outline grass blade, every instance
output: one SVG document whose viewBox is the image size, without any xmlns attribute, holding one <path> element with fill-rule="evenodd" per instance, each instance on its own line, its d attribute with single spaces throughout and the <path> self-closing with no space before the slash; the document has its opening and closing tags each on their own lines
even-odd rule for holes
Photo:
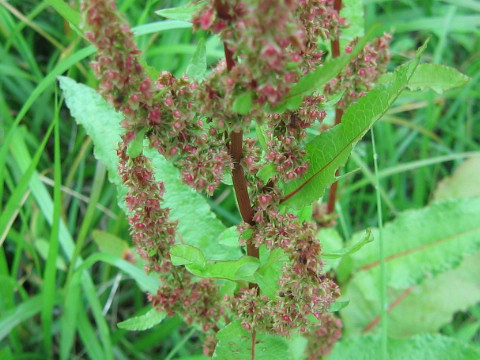
<svg viewBox="0 0 480 360">
<path fill-rule="evenodd" d="M 52 350 L 53 344 L 52 326 L 53 318 L 54 296 L 56 284 L 56 266 L 59 250 L 59 239 L 58 241 L 62 202 L 61 189 L 62 178 L 61 171 L 60 136 L 59 121 L 59 108 L 56 97 L 55 104 L 55 126 L 54 137 L 55 141 L 54 150 L 54 198 L 53 221 L 44 278 L 43 295 L 43 300 L 42 318 L 44 337 L 44 343 L 48 358 L 52 358 L 53 354 Z"/>
</svg>

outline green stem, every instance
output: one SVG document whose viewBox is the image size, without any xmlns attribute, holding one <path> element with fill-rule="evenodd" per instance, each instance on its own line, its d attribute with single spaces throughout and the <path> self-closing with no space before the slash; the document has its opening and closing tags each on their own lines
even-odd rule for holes
<svg viewBox="0 0 480 360">
<path fill-rule="evenodd" d="M 381 360 L 388 360 L 387 334 L 388 332 L 387 313 L 387 277 L 383 238 L 382 234 L 383 230 L 383 220 L 380 188 L 380 182 L 378 174 L 378 166 L 377 159 L 378 157 L 376 152 L 374 132 L 372 127 L 371 132 L 374 164 L 375 184 L 376 190 L 377 212 L 378 222 L 379 244 L 380 268 L 380 292 L 381 314 Z"/>
</svg>

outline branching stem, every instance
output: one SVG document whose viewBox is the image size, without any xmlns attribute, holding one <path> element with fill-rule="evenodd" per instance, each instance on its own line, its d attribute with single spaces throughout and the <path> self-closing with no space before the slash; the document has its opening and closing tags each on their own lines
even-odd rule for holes
<svg viewBox="0 0 480 360">
<path fill-rule="evenodd" d="M 231 131 L 230 136 L 231 142 L 229 148 L 230 154 L 233 160 L 233 166 L 232 175 L 234 188 L 239 208 L 243 221 L 251 225 L 254 225 L 253 216 L 253 210 L 249 196 L 247 183 L 241 163 L 243 152 L 243 131 Z M 231 16 L 228 12 L 228 5 L 220 0 L 215 0 L 215 8 L 218 16 L 225 20 L 231 20 Z M 228 72 L 235 66 L 232 50 L 231 52 L 226 43 L 224 43 L 225 58 Z M 254 257 L 259 258 L 259 249 L 255 247 L 252 241 L 247 241 L 247 255 Z M 254 360 L 255 358 L 256 330 L 252 331 L 252 342 L 251 359 Z M 258 290 L 258 285 L 254 283 L 249 283 L 249 289 L 253 288 Z"/>
</svg>

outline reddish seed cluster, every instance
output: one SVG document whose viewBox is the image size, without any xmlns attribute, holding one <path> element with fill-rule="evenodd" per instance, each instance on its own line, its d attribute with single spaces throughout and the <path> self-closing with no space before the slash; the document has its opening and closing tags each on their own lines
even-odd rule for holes
<svg viewBox="0 0 480 360">
<path fill-rule="evenodd" d="M 232 166 L 232 161 L 230 156 L 226 149 L 219 146 L 210 148 L 203 146 L 191 151 L 190 156 L 186 159 L 181 161 L 180 165 L 182 169 L 182 174 L 184 182 L 189 185 L 198 190 L 204 190 L 208 195 L 212 195 L 215 190 L 219 185 L 225 173 L 231 170 Z"/>
<path fill-rule="evenodd" d="M 324 96 L 320 95 L 306 97 L 300 109 L 295 111 L 288 111 L 282 114 L 272 114 L 267 120 L 269 127 L 267 133 L 269 150 L 266 155 L 267 164 L 274 164 L 278 179 L 288 182 L 302 175 L 307 171 L 308 165 L 305 161 L 306 152 L 301 145 L 306 136 L 306 130 L 316 122 L 320 122 L 326 117 L 326 112 L 320 109 L 321 104 L 325 102 Z"/>
<path fill-rule="evenodd" d="M 325 278 L 321 280 L 310 277 L 303 277 L 289 272 L 287 264 L 283 277 L 280 281 L 280 288 L 278 297 L 271 299 L 266 296 L 258 295 L 256 289 L 243 289 L 234 296 L 232 303 L 232 310 L 240 317 L 243 327 L 250 331 L 255 330 L 268 332 L 279 335 L 286 336 L 290 335 L 293 330 L 298 329 L 302 332 L 307 332 L 312 325 L 309 315 L 314 315 L 317 319 L 321 317 L 339 294 L 339 289 L 333 281 Z"/>
<path fill-rule="evenodd" d="M 219 296 L 219 289 L 212 279 L 201 279 L 194 281 L 193 276 L 183 268 L 175 268 L 172 266 L 170 273 L 175 273 L 175 276 L 170 276 L 165 272 L 162 278 L 162 284 L 156 293 L 149 296 L 152 303 L 159 311 L 165 311 L 171 316 L 177 313 L 181 313 L 188 324 L 197 323 L 201 324 L 204 332 L 209 332 L 215 329 L 220 320 L 225 317 L 225 308 L 221 298 Z"/>
<path fill-rule="evenodd" d="M 147 270 L 159 272 L 163 270 L 164 261 L 167 256 L 171 246 L 174 244 L 177 223 L 169 220 L 169 209 L 162 208 L 163 196 L 165 189 L 163 183 L 155 181 L 148 159 L 141 155 L 133 159 L 128 156 L 125 150 L 129 142 L 124 142 L 117 152 L 119 159 L 119 173 L 124 184 L 128 186 L 129 190 L 125 200 L 131 213 L 129 220 L 132 238 L 136 244 L 139 254 L 143 257 L 148 260 Z"/>
<path fill-rule="evenodd" d="M 265 245 L 270 250 L 281 248 L 288 257 L 288 261 L 284 265 L 279 283 L 278 297 L 273 299 L 263 296 L 258 297 L 255 289 L 244 289 L 233 298 L 233 309 L 240 317 L 246 330 L 257 329 L 288 336 L 292 330 L 299 328 L 303 331 L 308 331 L 310 324 L 309 316 L 312 315 L 318 318 L 327 311 L 329 307 L 340 294 L 338 286 L 323 274 L 321 257 L 322 251 L 320 240 L 316 236 L 316 228 L 313 223 L 302 222 L 292 214 L 280 215 L 277 210 L 279 197 L 268 194 L 258 194 L 257 201 L 258 205 L 255 216 L 256 226 L 251 226 L 244 223 L 239 226 L 240 234 L 251 228 L 254 232 L 251 240 L 258 247 Z"/>
<path fill-rule="evenodd" d="M 156 149 L 167 158 L 177 161 L 180 165 L 191 169 L 184 177 L 184 181 L 199 191 L 204 191 L 211 196 L 226 172 L 232 167 L 232 163 L 225 149 L 225 142 L 218 141 L 213 144 L 208 141 L 208 129 L 205 125 L 204 117 L 198 117 L 195 111 L 200 100 L 198 94 L 198 84 L 191 82 L 187 77 L 177 78 L 167 72 L 162 72 L 158 79 L 152 80 L 145 71 L 139 61 L 139 52 L 133 40 L 133 34 L 126 23 L 117 13 L 114 1 L 100 0 L 91 0 L 83 4 L 83 10 L 91 31 L 87 36 L 100 50 L 93 67 L 100 82 L 100 91 L 116 109 L 121 110 L 125 116 L 124 127 L 129 130 L 139 131 L 146 127 L 150 129 L 149 134 L 150 146 Z M 198 170 L 197 162 L 208 165 Z"/>
<path fill-rule="evenodd" d="M 305 29 L 307 41 L 306 42 L 306 49 L 303 55 L 305 60 L 305 65 L 308 72 L 315 69 L 321 61 L 324 53 L 318 49 L 317 42 L 319 38 L 326 40 L 331 40 L 337 38 L 342 28 L 346 27 L 347 23 L 345 18 L 341 18 L 333 6 L 334 0 L 299 0 L 298 15 Z"/>
<path fill-rule="evenodd" d="M 297 5 L 295 1 L 285 1 L 269 0 L 258 2 L 245 1 L 227 2 L 226 11 L 219 14 L 215 9 L 215 0 L 210 0 L 205 6 L 193 19 L 194 26 L 198 29 L 209 30 L 218 33 L 238 60 L 235 67 L 228 72 L 224 69 L 223 76 L 234 86 L 236 91 L 241 92 L 252 90 L 256 93 L 257 102 L 262 105 L 266 103 L 275 104 L 279 103 L 287 93 L 292 84 L 284 80 L 289 78 L 293 81 L 295 76 L 286 76 L 290 71 L 286 67 L 289 62 L 298 63 L 302 61 L 301 53 L 304 49 L 305 33 L 303 28 L 295 16 Z"/>
<path fill-rule="evenodd" d="M 317 360 L 324 356 L 328 356 L 331 352 L 335 344 L 340 338 L 342 334 L 342 329 L 343 325 L 340 319 L 335 317 L 332 313 L 324 313 L 318 318 L 319 322 L 315 324 L 306 336 L 309 340 L 307 348 L 307 355 L 309 360 Z"/>
<path fill-rule="evenodd" d="M 365 47 L 360 53 L 347 67 L 340 75 L 325 86 L 325 93 L 331 95 L 344 91 L 346 92 L 338 104 L 339 108 L 345 109 L 362 97 L 371 89 L 380 76 L 384 74 L 388 63 L 390 59 L 390 54 L 388 50 L 388 45 L 392 35 L 386 34 L 382 37 L 379 37 Z M 345 52 L 351 52 L 358 41 L 358 38 L 350 43 Z"/>
</svg>

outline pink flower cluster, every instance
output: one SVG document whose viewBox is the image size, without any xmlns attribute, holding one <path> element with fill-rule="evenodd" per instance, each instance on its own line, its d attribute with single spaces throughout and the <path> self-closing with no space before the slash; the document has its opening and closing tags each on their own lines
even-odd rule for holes
<svg viewBox="0 0 480 360">
<path fill-rule="evenodd" d="M 128 130 L 138 132 L 148 126 L 149 144 L 167 158 L 174 160 L 185 170 L 183 180 L 199 191 L 204 191 L 211 196 L 220 183 L 225 173 L 231 169 L 232 162 L 225 147 L 225 141 L 208 142 L 208 129 L 205 125 L 203 118 L 198 116 L 194 110 L 198 106 L 199 98 L 198 85 L 189 81 L 188 77 L 178 78 L 167 72 L 163 72 L 158 79 L 152 80 L 139 62 L 140 53 L 133 40 L 133 34 L 124 20 L 117 14 L 115 2 L 104 0 L 91 0 L 83 3 L 83 10 L 91 30 L 86 36 L 98 47 L 99 53 L 93 66 L 97 77 L 100 81 L 100 91 L 116 109 L 121 110 L 125 116 L 124 127 Z M 198 163 L 204 164 L 198 172 Z"/>
<path fill-rule="evenodd" d="M 169 276 L 165 273 L 162 277 L 162 284 L 156 294 L 149 295 L 149 299 L 155 307 L 161 311 L 166 311 L 170 317 L 177 313 L 181 313 L 188 324 L 196 323 L 200 323 L 204 332 L 208 332 L 216 329 L 218 323 L 226 317 L 225 307 L 219 294 L 218 286 L 214 283 L 213 279 L 201 279 L 194 281 L 193 276 L 185 270 L 185 268 L 176 269 L 172 266 L 171 271 L 176 276 Z"/>
<path fill-rule="evenodd" d="M 347 67 L 342 73 L 325 86 L 324 90 L 326 94 L 331 95 L 346 91 L 342 99 L 338 103 L 339 109 L 345 109 L 362 97 L 371 89 L 380 76 L 384 74 L 387 66 L 390 60 L 390 54 L 388 48 L 389 41 L 391 40 L 391 35 L 387 34 L 376 39 L 362 50 Z M 357 38 L 350 43 L 346 49 L 347 52 L 351 52 L 358 41 Z"/>
<path fill-rule="evenodd" d="M 216 2 L 212 0 L 208 2 L 201 12 L 195 16 L 193 22 L 197 29 L 210 30 L 220 35 L 237 61 L 236 66 L 224 75 L 235 87 L 238 92 L 251 90 L 255 91 L 258 103 L 262 105 L 266 103 L 275 104 L 279 103 L 289 90 L 291 83 L 284 80 L 290 78 L 293 82 L 294 78 L 288 74 L 287 63 L 292 62 L 297 63 L 303 60 L 299 53 L 304 50 L 305 35 L 295 16 L 297 5 L 295 1 L 285 1 L 267 0 L 259 2 L 244 1 L 228 2 L 228 6 L 224 13 L 218 13 L 215 8 Z"/>
<path fill-rule="evenodd" d="M 309 360 L 317 360 L 324 356 L 329 356 L 335 344 L 340 338 L 342 334 L 342 329 L 343 325 L 340 319 L 329 313 L 324 313 L 318 318 L 319 322 L 315 324 L 306 336 L 309 340 L 307 348 L 307 355 Z"/>
<path fill-rule="evenodd" d="M 249 228 L 254 230 L 252 241 L 259 247 L 264 244 L 271 250 L 281 248 L 288 256 L 288 262 L 284 265 L 279 283 L 279 294 L 277 298 L 271 299 L 265 296 L 256 297 L 256 289 L 245 289 L 234 298 L 233 308 L 242 319 L 242 323 L 246 329 L 259 329 L 288 336 L 292 330 L 299 328 L 303 332 L 308 331 L 311 324 L 309 316 L 312 315 L 318 318 L 327 311 L 329 307 L 340 294 L 338 286 L 323 273 L 321 257 L 322 251 L 320 240 L 316 236 L 316 228 L 313 223 L 305 222 L 301 223 L 299 219 L 292 214 L 281 215 L 275 209 L 274 202 L 272 198 L 270 203 L 264 211 L 261 222 L 259 222 L 253 227 L 244 224 L 239 228 L 242 232 Z M 259 195 L 259 202 L 263 202 L 262 198 L 267 195 Z"/>
<path fill-rule="evenodd" d="M 131 213 L 129 220 L 132 238 L 136 244 L 139 254 L 148 261 L 147 270 L 150 271 L 162 272 L 164 269 L 164 262 L 167 257 L 171 246 L 175 243 L 175 238 L 177 223 L 169 219 L 169 209 L 165 209 L 161 207 L 163 201 L 162 197 L 165 191 L 164 184 L 156 181 L 148 159 L 141 155 L 135 158 L 130 158 L 125 151 L 129 141 L 125 141 L 117 151 L 119 159 L 119 173 L 124 184 L 127 185 L 129 190 L 125 199 L 128 207 Z"/>
</svg>

